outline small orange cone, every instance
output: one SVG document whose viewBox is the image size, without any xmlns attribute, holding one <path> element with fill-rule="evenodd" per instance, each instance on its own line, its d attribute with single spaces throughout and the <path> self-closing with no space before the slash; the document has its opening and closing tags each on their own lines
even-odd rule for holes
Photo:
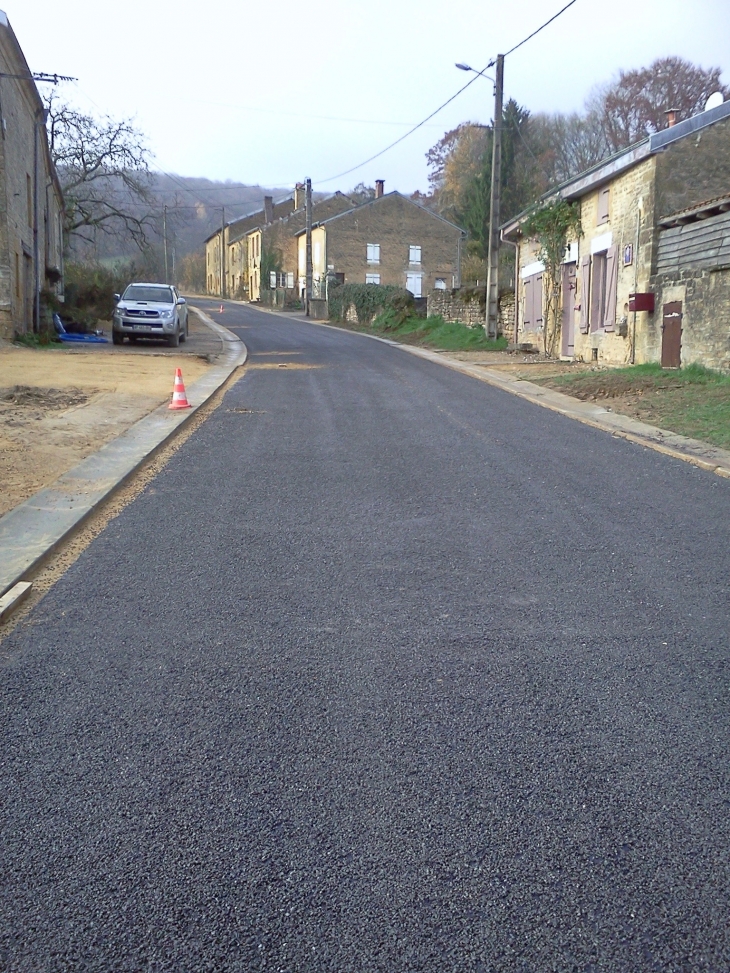
<svg viewBox="0 0 730 973">
<path fill-rule="evenodd" d="M 181 368 L 176 369 L 172 399 L 168 408 L 172 410 L 183 409 L 191 407 L 187 399 L 181 371 Z"/>
<path fill-rule="evenodd" d="M 219 309 L 219 313 L 223 313 L 224 311 L 224 306 L 221 302 Z"/>
</svg>

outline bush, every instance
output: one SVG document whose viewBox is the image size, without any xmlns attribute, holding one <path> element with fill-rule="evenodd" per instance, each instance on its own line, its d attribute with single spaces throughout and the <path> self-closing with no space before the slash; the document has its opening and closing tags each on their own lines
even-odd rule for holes
<svg viewBox="0 0 730 973">
<path fill-rule="evenodd" d="M 370 324 L 376 315 L 386 310 L 393 310 L 405 320 L 413 314 L 414 302 L 412 295 L 404 289 L 390 285 L 364 284 L 351 283 L 337 286 L 330 285 L 328 297 L 328 313 L 330 320 L 345 321 L 346 309 L 351 305 L 355 306 L 359 324 Z"/>
</svg>

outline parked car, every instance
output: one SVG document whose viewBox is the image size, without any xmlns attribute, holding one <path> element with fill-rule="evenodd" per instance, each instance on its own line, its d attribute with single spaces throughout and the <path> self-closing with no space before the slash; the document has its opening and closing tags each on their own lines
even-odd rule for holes
<svg viewBox="0 0 730 973">
<path fill-rule="evenodd" d="M 135 282 L 129 285 L 121 296 L 115 295 L 117 304 L 113 313 L 112 328 L 112 340 L 115 345 L 122 344 L 126 335 L 133 344 L 140 338 L 164 338 L 170 347 L 176 347 L 187 339 L 188 331 L 188 313 L 185 298 L 181 296 L 174 286 L 164 284 Z"/>
</svg>

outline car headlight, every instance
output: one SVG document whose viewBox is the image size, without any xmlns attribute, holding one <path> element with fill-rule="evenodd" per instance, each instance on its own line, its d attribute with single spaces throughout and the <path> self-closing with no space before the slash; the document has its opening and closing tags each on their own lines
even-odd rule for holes
<svg viewBox="0 0 730 973">
<path fill-rule="evenodd" d="M 164 320 L 171 320 L 174 315 L 174 309 L 164 310 L 160 311 L 160 317 Z"/>
</svg>

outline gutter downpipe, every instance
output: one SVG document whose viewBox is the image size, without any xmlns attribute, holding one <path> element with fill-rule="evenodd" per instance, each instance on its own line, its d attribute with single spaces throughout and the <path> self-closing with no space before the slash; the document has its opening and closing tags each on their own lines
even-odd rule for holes
<svg viewBox="0 0 730 973">
<path fill-rule="evenodd" d="M 500 235 L 501 241 L 513 247 L 515 251 L 514 297 L 514 318 L 513 341 L 515 349 L 517 348 L 518 332 L 519 270 L 519 244 L 508 239 L 504 235 L 504 231 L 501 231 Z"/>
</svg>

